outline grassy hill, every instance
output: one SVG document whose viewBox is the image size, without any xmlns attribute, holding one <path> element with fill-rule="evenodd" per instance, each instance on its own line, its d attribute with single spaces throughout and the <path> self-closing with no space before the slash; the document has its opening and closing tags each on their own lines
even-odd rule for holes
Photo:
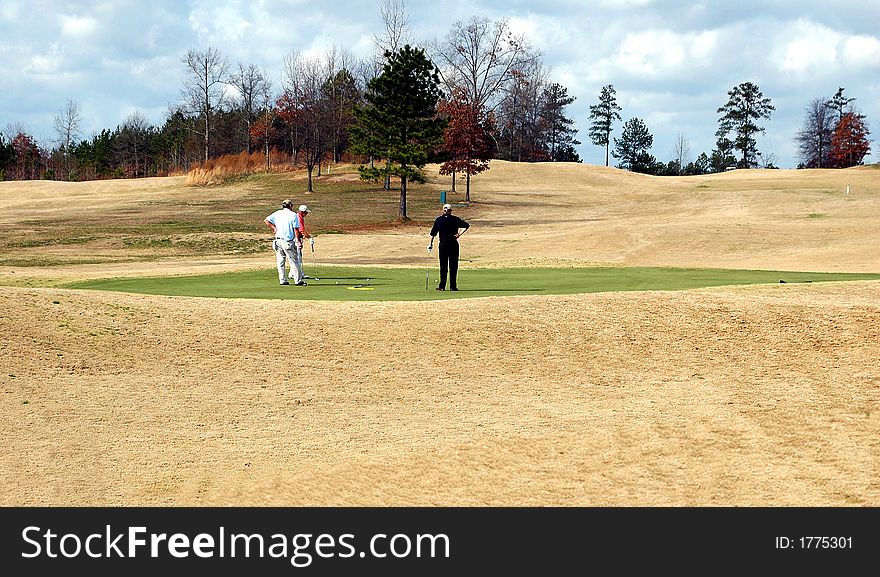
<svg viewBox="0 0 880 577">
<path fill-rule="evenodd" d="M 385 268 L 425 292 L 427 227 L 449 182 L 433 172 L 428 184 L 411 191 L 410 224 L 395 224 L 397 197 L 354 180 L 350 170 L 334 167 L 308 196 L 300 174 L 258 175 L 207 188 L 187 187 L 183 178 L 87 183 L 0 183 L 0 423 L 0 505 L 168 505 L 775 506 L 876 506 L 880 501 L 878 446 L 880 435 L 880 281 L 787 283 L 690 289 L 505 296 L 344 302 L 171 296 L 62 288 L 69 283 L 119 276 L 125 284 L 170 283 L 173 275 L 196 275 L 205 290 L 215 290 L 233 276 L 272 283 L 274 259 L 260 221 L 286 197 L 311 205 L 319 272 Z M 691 178 L 657 178 L 595 166 L 493 163 L 491 169 L 473 180 L 472 205 L 455 209 L 473 228 L 462 240 L 463 275 L 497 275 L 491 282 L 522 283 L 527 273 L 584 283 L 581 267 L 659 267 L 762 270 L 880 273 L 880 181 L 874 168 L 833 171 L 741 171 Z"/>
<path fill-rule="evenodd" d="M 601 265 L 706 267 L 853 272 L 876 272 L 880 267 L 874 247 L 880 240 L 880 188 L 874 167 L 841 170 L 753 170 L 695 177 L 651 177 L 608 168 L 577 164 L 520 164 L 495 161 L 489 171 L 472 180 L 471 205 L 458 207 L 455 212 L 475 225 L 464 242 L 462 258 L 475 266 L 566 266 Z M 114 273 L 143 274 L 216 266 L 253 268 L 271 256 L 262 219 L 286 197 L 313 207 L 308 224 L 318 237 L 322 264 L 362 264 L 423 265 L 428 228 L 439 207 L 440 190 L 447 190 L 449 202 L 462 203 L 463 183 L 452 193 L 448 177 L 440 177 L 435 166 L 428 167 L 429 183 L 410 188 L 407 223 L 396 223 L 398 193 L 358 180 L 353 166 L 337 166 L 317 180 L 314 193 L 305 193 L 303 173 L 257 174 L 212 187 L 186 186 L 184 177 L 76 183 L 0 182 L 0 228 L 0 282 L 9 281 L 10 269 L 21 277 L 40 278 L 49 267 L 54 277 L 100 276 L 101 266 L 111 266 Z"/>
</svg>

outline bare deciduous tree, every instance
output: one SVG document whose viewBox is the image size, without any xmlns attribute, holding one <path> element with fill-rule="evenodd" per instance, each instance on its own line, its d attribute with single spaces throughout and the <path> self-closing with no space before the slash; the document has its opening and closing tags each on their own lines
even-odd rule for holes
<svg viewBox="0 0 880 577">
<path fill-rule="evenodd" d="M 821 168 L 830 166 L 831 141 L 837 118 L 828 98 L 820 97 L 812 100 L 806 108 L 806 115 L 801 129 L 794 138 L 798 146 L 802 163 L 806 168 Z"/>
<path fill-rule="evenodd" d="M 189 50 L 183 60 L 188 74 L 184 81 L 182 97 L 188 108 L 189 113 L 201 116 L 204 123 L 204 131 L 194 131 L 203 137 L 205 162 L 209 159 L 210 147 L 211 119 L 214 113 L 223 106 L 225 95 L 223 88 L 228 81 L 228 61 L 217 49 L 209 48 L 204 51 Z"/>
<path fill-rule="evenodd" d="M 324 88 L 328 79 L 328 66 L 318 58 L 305 58 L 300 52 L 293 51 L 284 58 L 285 86 L 285 94 L 282 98 L 285 108 L 284 115 L 291 127 L 291 141 L 304 155 L 308 176 L 308 191 L 313 192 L 313 171 L 317 166 L 320 176 L 320 165 L 332 144 L 332 134 L 329 101 L 324 92 Z"/>
<path fill-rule="evenodd" d="M 441 79 L 450 93 L 456 88 L 463 89 L 474 109 L 484 109 L 490 113 L 499 105 L 504 95 L 503 89 L 517 71 L 522 69 L 536 56 L 530 49 L 524 37 L 513 34 L 506 19 L 493 22 L 486 18 L 472 17 L 468 22 L 457 21 L 442 42 L 435 42 L 433 47 L 434 59 L 440 68 Z"/>
<path fill-rule="evenodd" d="M 324 95 L 328 100 L 330 128 L 332 137 L 332 162 L 338 162 L 347 137 L 348 129 L 354 121 L 354 107 L 357 105 L 363 91 L 353 74 L 361 65 L 349 48 L 333 46 L 326 52 L 326 67 L 327 79 L 323 87 Z"/>
<path fill-rule="evenodd" d="M 63 154 L 65 174 L 63 178 L 68 178 L 70 174 L 70 150 L 74 142 L 79 136 L 79 128 L 81 121 L 81 117 L 79 105 L 75 101 L 68 99 L 60 112 L 54 117 L 54 127 L 58 136 L 58 141 L 62 149 Z"/>
<path fill-rule="evenodd" d="M 528 61 L 514 72 L 503 90 L 504 98 L 496 109 L 497 123 L 500 133 L 498 142 L 499 158 L 516 161 L 539 160 L 534 156 L 536 140 L 536 124 L 538 119 L 540 95 L 547 84 L 547 71 L 544 67 L 542 59 L 538 56 Z"/>
<path fill-rule="evenodd" d="M 246 150 L 249 155 L 252 148 L 251 128 L 257 113 L 257 109 L 261 102 L 262 95 L 271 88 L 271 82 L 265 73 L 255 65 L 251 64 L 246 67 L 239 62 L 237 72 L 229 78 L 229 83 L 236 88 L 239 94 L 239 108 L 245 124 L 246 140 Z"/>
<path fill-rule="evenodd" d="M 118 157 L 125 173 L 129 177 L 136 178 L 147 174 L 145 159 L 149 142 L 151 126 L 146 117 L 139 111 L 135 111 L 125 119 L 120 129 L 115 144 L 117 148 L 113 151 Z"/>
<path fill-rule="evenodd" d="M 359 79 L 361 87 L 365 88 L 369 82 L 380 74 L 386 61 L 386 53 L 394 53 L 407 44 L 413 46 L 417 45 L 413 39 L 408 8 L 408 0 L 381 0 L 377 2 L 382 31 L 372 36 L 373 54 L 358 65 L 356 70 L 359 74 Z M 349 69 L 354 72 L 355 68 Z"/>
<path fill-rule="evenodd" d="M 272 125 L 277 114 L 277 110 L 272 101 L 273 94 L 271 81 L 267 80 L 267 82 L 261 86 L 257 97 L 262 105 L 263 109 L 263 113 L 261 125 L 261 134 L 263 141 L 267 172 L 271 169 L 270 149 L 270 139 L 272 131 Z"/>
<path fill-rule="evenodd" d="M 677 166 L 677 172 L 680 176 L 688 164 L 692 162 L 690 146 L 688 141 L 682 132 L 678 132 L 673 143 L 674 161 Z"/>
<path fill-rule="evenodd" d="M 392 53 L 397 51 L 405 44 L 410 44 L 412 32 L 408 10 L 408 0 L 380 0 L 379 5 L 379 11 L 383 29 L 383 34 L 374 34 L 373 41 L 376 53 L 381 57 L 384 64 L 384 53 L 387 51 Z"/>
</svg>

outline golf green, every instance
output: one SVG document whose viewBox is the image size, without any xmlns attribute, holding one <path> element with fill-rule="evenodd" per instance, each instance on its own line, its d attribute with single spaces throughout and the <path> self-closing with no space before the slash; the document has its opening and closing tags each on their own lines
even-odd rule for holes
<svg viewBox="0 0 880 577">
<path fill-rule="evenodd" d="M 67 284 L 67 288 L 90 289 L 162 295 L 227 298 L 358 301 L 389 301 L 422 300 L 513 295 L 538 295 L 625 291 L 678 290 L 715 286 L 778 283 L 804 283 L 834 281 L 879 280 L 880 274 L 864 273 L 830 273 L 721 269 L 659 268 L 642 267 L 462 269 L 459 273 L 459 291 L 435 292 L 438 274 L 435 268 L 430 271 L 426 282 L 426 269 L 412 268 L 347 267 L 308 267 L 306 273 L 315 278 L 307 279 L 308 286 L 279 286 L 275 268 L 269 269 L 211 275 L 100 279 Z"/>
</svg>

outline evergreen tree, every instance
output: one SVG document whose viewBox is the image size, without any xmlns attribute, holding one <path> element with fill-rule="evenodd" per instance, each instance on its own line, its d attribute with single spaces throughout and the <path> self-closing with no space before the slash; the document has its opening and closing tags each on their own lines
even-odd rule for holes
<svg viewBox="0 0 880 577">
<path fill-rule="evenodd" d="M 390 160 L 385 170 L 400 178 L 400 196 L 398 220 L 407 220 L 406 199 L 408 181 L 426 182 L 421 169 L 428 161 L 430 154 L 442 144 L 444 122 L 437 117 L 436 108 L 440 95 L 438 71 L 423 50 L 406 45 L 397 52 L 386 54 L 386 62 L 380 75 L 370 81 L 366 95 L 367 105 L 356 109 L 357 124 L 352 131 L 352 139 L 360 151 Z M 362 178 L 375 180 L 382 176 L 383 169 L 362 166 L 359 170 Z"/>
<path fill-rule="evenodd" d="M 709 172 L 710 164 L 709 157 L 702 151 L 695 161 L 688 164 L 684 170 L 685 175 L 701 175 Z"/>
<path fill-rule="evenodd" d="M 744 168 L 749 168 L 755 165 L 758 156 L 757 145 L 754 137 L 756 133 L 765 131 L 763 127 L 759 127 L 756 123 L 761 118 L 769 118 L 771 113 L 775 108 L 771 103 L 770 99 L 764 97 L 758 86 L 750 82 L 745 82 L 735 87 L 728 92 L 728 102 L 716 111 L 722 115 L 719 119 L 719 137 L 726 136 L 732 132 L 735 136 L 732 141 L 735 149 L 741 151 L 742 157 L 738 164 Z"/>
<path fill-rule="evenodd" d="M 616 92 L 613 85 L 606 85 L 601 89 L 599 97 L 599 103 L 590 107 L 590 118 L 592 122 L 589 134 L 594 145 L 599 146 L 604 146 L 606 153 L 606 166 L 609 166 L 609 157 L 610 135 L 612 131 L 612 125 L 615 120 L 622 120 L 619 112 L 623 109 L 617 104 L 616 97 Z"/>
<path fill-rule="evenodd" d="M 615 138 L 613 156 L 621 160 L 617 167 L 637 172 L 652 172 L 656 161 L 648 152 L 653 144 L 653 138 L 644 122 L 636 117 L 629 120 L 624 124 L 622 134 L 620 139 Z"/>
<path fill-rule="evenodd" d="M 716 173 L 723 172 L 729 168 L 736 166 L 736 159 L 733 154 L 734 150 L 734 145 L 733 141 L 726 137 L 727 136 L 719 131 L 716 134 L 716 148 L 712 152 L 709 161 L 709 167 L 710 171 Z"/>
<path fill-rule="evenodd" d="M 575 146 L 581 144 L 574 136 L 578 130 L 572 127 L 574 121 L 566 117 L 564 108 L 575 101 L 575 97 L 568 96 L 567 89 L 557 83 L 553 83 L 545 88 L 542 96 L 541 121 L 544 128 L 546 147 L 551 161 L 579 161 L 579 157 L 574 150 Z"/>
<path fill-rule="evenodd" d="M 5 181 L 7 169 L 11 166 L 14 159 L 14 150 L 10 142 L 7 142 L 2 134 L 0 134 L 0 181 Z"/>
<path fill-rule="evenodd" d="M 848 98 L 844 96 L 844 88 L 840 86 L 833 97 L 825 102 L 825 106 L 837 112 L 837 118 L 835 122 L 835 125 L 843 120 L 845 114 L 852 109 L 851 104 L 857 99 L 853 98 Z"/>
</svg>

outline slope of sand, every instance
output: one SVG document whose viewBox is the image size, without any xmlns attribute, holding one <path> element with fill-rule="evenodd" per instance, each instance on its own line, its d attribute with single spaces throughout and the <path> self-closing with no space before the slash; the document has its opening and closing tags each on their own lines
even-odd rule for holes
<svg viewBox="0 0 880 577">
<path fill-rule="evenodd" d="M 0 286 L 0 427 L 0 493 L 4 505 L 879 505 L 880 487 L 880 281 L 720 288 L 688 291 L 509 297 L 404 303 L 344 303 L 223 300 Z M 876 171 L 752 171 L 689 179 L 654 179 L 602 167 L 498 164 L 474 181 L 474 205 L 455 210 L 475 225 L 462 242 L 466 266 L 591 263 L 880 272 L 880 187 Z M 328 262 L 364 262 L 369 250 L 383 255 L 369 263 L 422 264 L 425 234 L 336 235 L 319 240 Z M 87 190 L 69 210 L 111 210 L 133 183 L 122 181 Z M 0 206 L 11 221 L 30 211 L 39 219 L 43 198 L 0 187 Z M 128 265 L 130 274 L 194 270 L 186 259 Z M 267 266 L 254 258 L 202 264 L 206 268 Z M 72 276 L 112 276 L 98 267 L 55 271 Z M 175 183 L 158 180 L 154 194 L 180 194 Z M 273 327 L 296 327 L 286 338 Z"/>
</svg>

